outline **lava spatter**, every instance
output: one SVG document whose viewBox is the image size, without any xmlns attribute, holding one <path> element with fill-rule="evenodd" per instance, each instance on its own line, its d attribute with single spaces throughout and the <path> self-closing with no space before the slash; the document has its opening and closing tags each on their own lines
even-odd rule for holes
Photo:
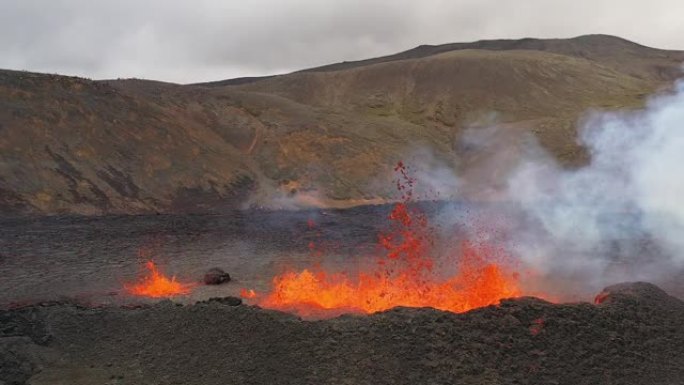
<svg viewBox="0 0 684 385">
<path fill-rule="evenodd" d="M 140 278 L 137 282 L 124 285 L 126 292 L 132 295 L 155 298 L 162 298 L 190 294 L 195 285 L 191 283 L 183 283 L 176 281 L 175 275 L 169 278 L 161 272 L 153 261 L 149 261 L 145 263 L 146 274 Z"/>
<path fill-rule="evenodd" d="M 504 262 L 510 257 L 502 250 L 485 244 L 464 240 L 455 245 L 455 255 L 450 261 L 457 268 L 455 273 L 445 277 L 435 271 L 435 259 L 431 254 L 435 234 L 426 215 L 412 204 L 414 179 L 410 177 L 404 164 L 400 162 L 395 169 L 399 176 L 396 185 L 402 197 L 401 201 L 395 204 L 388 217 L 391 230 L 386 234 L 381 234 L 378 241 L 384 254 L 378 257 L 374 267 L 351 276 L 345 273 L 328 271 L 319 266 L 301 271 L 288 270 L 273 278 L 271 292 L 251 297 L 262 307 L 287 311 L 308 317 L 323 317 L 344 312 L 373 313 L 399 306 L 412 307 L 428 307 L 455 312 L 462 312 L 479 307 L 496 304 L 502 299 L 522 295 L 518 274 L 510 264 Z"/>
</svg>

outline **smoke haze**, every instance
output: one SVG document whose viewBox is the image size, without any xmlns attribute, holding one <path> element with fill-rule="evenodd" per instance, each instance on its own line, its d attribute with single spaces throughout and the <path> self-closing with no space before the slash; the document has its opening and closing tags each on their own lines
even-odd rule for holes
<svg viewBox="0 0 684 385">
<path fill-rule="evenodd" d="M 684 164 L 684 82 L 678 82 L 670 92 L 650 98 L 643 109 L 632 111 L 590 111 L 580 124 L 578 139 L 587 149 L 591 158 L 589 165 L 575 169 L 564 168 L 536 142 L 532 135 L 523 133 L 516 141 L 500 141 L 500 151 L 491 151 L 492 157 L 485 162 L 473 165 L 458 178 L 446 175 L 442 169 L 424 175 L 440 175 L 432 184 L 458 186 L 468 202 L 477 201 L 476 191 L 481 191 L 483 196 L 496 196 L 495 203 L 477 204 L 465 211 L 461 205 L 451 205 L 439 213 L 436 220 L 441 226 L 463 228 L 472 237 L 494 239 L 505 244 L 508 250 L 536 273 L 526 284 L 531 291 L 540 290 L 566 299 L 581 298 L 606 286 L 621 281 L 644 280 L 664 284 L 675 279 L 684 266 L 684 181 L 680 167 Z M 502 136 L 511 136 L 503 127 L 465 130 L 462 142 L 471 145 Z M 426 166 L 418 163 L 415 172 L 420 175 Z"/>
</svg>

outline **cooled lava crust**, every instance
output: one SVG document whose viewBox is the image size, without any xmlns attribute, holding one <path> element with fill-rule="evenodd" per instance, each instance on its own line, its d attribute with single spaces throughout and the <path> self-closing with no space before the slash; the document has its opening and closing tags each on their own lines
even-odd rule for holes
<svg viewBox="0 0 684 385">
<path fill-rule="evenodd" d="M 608 287 L 601 294 L 599 303 L 553 304 L 531 297 L 503 301 L 500 305 L 457 314 L 430 309 L 398 308 L 368 316 L 344 316 L 322 321 L 305 321 L 288 314 L 242 305 L 238 299 L 213 300 L 186 306 L 163 301 L 155 305 L 132 308 L 88 308 L 66 303 L 36 305 L 0 311 L 0 384 L 201 384 L 573 384 L 681 384 L 684 377 L 684 303 L 649 283 L 625 283 Z"/>
</svg>

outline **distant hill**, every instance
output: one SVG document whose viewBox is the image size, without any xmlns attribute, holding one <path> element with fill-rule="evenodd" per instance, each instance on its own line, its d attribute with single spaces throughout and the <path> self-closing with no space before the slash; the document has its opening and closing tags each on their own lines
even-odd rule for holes
<svg viewBox="0 0 684 385">
<path fill-rule="evenodd" d="M 411 155 L 416 149 L 429 150 L 434 160 L 463 175 L 470 164 L 483 163 L 502 150 L 496 143 L 472 149 L 461 144 L 463 130 L 495 123 L 512 136 L 511 149 L 520 133 L 531 132 L 562 163 L 570 167 L 585 163 L 588 155 L 576 144 L 575 122 L 589 108 L 635 108 L 641 106 L 646 96 L 668 85 L 679 76 L 684 52 L 653 49 L 612 36 L 592 35 L 569 39 L 496 40 L 420 47 L 394 55 L 361 61 L 339 63 L 278 76 L 236 79 L 193 85 L 181 85 L 141 80 L 92 81 L 78 78 L 0 70 L 0 212 L 16 214 L 194 212 L 217 212 L 249 206 L 265 207 L 340 206 L 379 202 L 391 198 L 390 168 L 399 160 Z"/>
</svg>

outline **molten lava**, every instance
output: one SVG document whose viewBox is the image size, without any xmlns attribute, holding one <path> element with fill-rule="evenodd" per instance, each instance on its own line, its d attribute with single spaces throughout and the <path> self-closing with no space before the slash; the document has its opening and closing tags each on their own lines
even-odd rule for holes
<svg viewBox="0 0 684 385">
<path fill-rule="evenodd" d="M 240 293 L 240 297 L 247 299 L 251 299 L 257 297 L 257 295 L 255 291 L 251 289 L 242 288 Z"/>
<path fill-rule="evenodd" d="M 445 276 L 442 269 L 435 269 L 436 265 L 445 267 L 430 255 L 435 231 L 430 227 L 426 216 L 417 209 L 411 207 L 413 179 L 408 176 L 405 166 L 401 163 L 394 169 L 402 174 L 397 186 L 402 194 L 402 201 L 396 204 L 389 215 L 392 230 L 387 234 L 380 234 L 379 243 L 385 251 L 384 255 L 378 258 L 375 267 L 351 277 L 347 274 L 327 271 L 319 267 L 298 272 L 290 270 L 273 278 L 271 291 L 263 296 L 251 294 L 243 298 L 255 298 L 259 306 L 293 312 L 303 316 L 324 317 L 328 313 L 352 312 L 371 313 L 399 306 L 414 307 L 428 307 L 455 312 L 462 312 L 475 308 L 499 303 L 500 299 L 520 296 L 522 292 L 519 283 L 519 275 L 509 262 L 510 258 L 501 250 L 484 244 L 462 241 L 452 263 L 457 268 L 455 273 Z"/>
<path fill-rule="evenodd" d="M 160 272 L 154 262 L 149 261 L 144 265 L 147 270 L 147 274 L 139 279 L 139 281 L 133 284 L 125 284 L 124 287 L 127 292 L 132 295 L 150 297 L 154 298 L 169 297 L 179 295 L 185 295 L 191 292 L 195 284 L 181 283 L 176 281 L 175 277 L 168 278 Z"/>
<path fill-rule="evenodd" d="M 486 248 L 476 246 L 464 241 L 458 266 L 458 273 L 445 279 L 436 279 L 429 274 L 428 261 L 421 261 L 422 266 L 410 264 L 398 270 L 388 269 L 382 259 L 374 271 L 361 273 L 353 280 L 343 273 L 329 273 L 322 270 L 316 271 L 287 272 L 273 278 L 273 290 L 258 302 L 263 307 L 296 312 L 302 315 L 316 315 L 328 309 L 345 309 L 351 312 L 371 313 L 388 309 L 398 306 L 415 307 L 430 307 L 453 312 L 461 312 L 479 307 L 496 304 L 503 298 L 521 296 L 521 291 L 518 282 L 518 275 L 504 267 L 486 260 Z"/>
</svg>

